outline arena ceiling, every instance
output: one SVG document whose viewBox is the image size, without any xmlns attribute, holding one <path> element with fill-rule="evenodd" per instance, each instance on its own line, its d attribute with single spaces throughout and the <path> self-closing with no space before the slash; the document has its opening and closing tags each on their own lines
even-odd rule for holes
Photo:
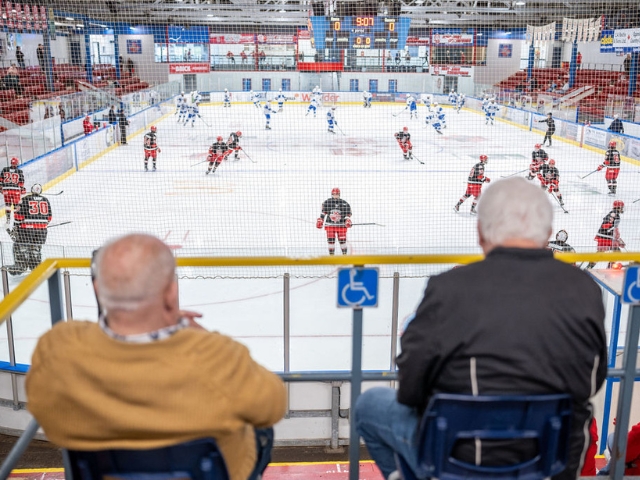
<svg viewBox="0 0 640 480">
<path fill-rule="evenodd" d="M 141 24 L 212 25 L 231 28 L 242 25 L 261 26 L 272 28 L 280 26 L 292 27 L 306 25 L 308 17 L 315 4 L 316 13 L 321 11 L 335 15 L 398 14 L 411 17 L 411 27 L 507 27 L 511 28 L 546 24 L 564 18 L 592 18 L 599 15 L 623 16 L 636 22 L 638 17 L 639 0 L 560 1 L 556 0 L 461 1 L 455 0 L 327 0 L 323 2 L 314 2 L 307 0 L 111 0 L 101 1 L 79 0 L 49 0 L 48 4 L 59 10 L 80 13 L 97 20 L 112 22 L 122 21 Z"/>
</svg>

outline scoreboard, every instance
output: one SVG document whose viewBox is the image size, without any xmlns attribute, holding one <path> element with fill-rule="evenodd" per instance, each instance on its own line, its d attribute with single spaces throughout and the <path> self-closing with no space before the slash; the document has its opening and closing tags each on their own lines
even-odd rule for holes
<svg viewBox="0 0 640 480">
<path fill-rule="evenodd" d="M 410 19 L 403 17 L 375 16 L 334 16 L 330 17 L 311 17 L 316 48 L 341 49 L 403 49 L 408 35 Z"/>
</svg>

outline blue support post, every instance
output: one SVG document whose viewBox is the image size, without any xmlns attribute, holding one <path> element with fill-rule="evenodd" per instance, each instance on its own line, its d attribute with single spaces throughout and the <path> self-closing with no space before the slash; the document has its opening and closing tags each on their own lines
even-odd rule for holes
<svg viewBox="0 0 640 480">
<path fill-rule="evenodd" d="M 45 31 L 43 34 L 44 60 L 44 65 L 45 69 L 46 85 L 47 90 L 51 92 L 54 91 L 54 86 L 53 67 L 51 55 L 51 46 L 49 32 Z"/>
<path fill-rule="evenodd" d="M 85 44 L 85 64 L 87 76 L 87 80 L 90 84 L 93 82 L 93 77 L 91 55 L 91 44 L 89 30 L 88 25 L 88 21 L 85 21 L 85 26 L 84 30 L 85 32 L 84 36 Z"/>
<path fill-rule="evenodd" d="M 570 88 L 574 86 L 577 67 L 577 52 L 578 46 L 575 40 L 572 45 L 571 57 L 570 61 L 569 72 L 569 86 Z"/>
<path fill-rule="evenodd" d="M 114 25 L 114 55 L 115 59 L 116 77 L 117 80 L 120 80 L 121 76 L 121 70 L 119 49 L 119 44 L 118 25 Z"/>
<path fill-rule="evenodd" d="M 639 60 L 640 52 L 632 52 L 632 58 L 629 75 L 630 77 L 629 79 L 628 96 L 632 97 L 636 89 L 638 71 L 639 69 Z"/>
<path fill-rule="evenodd" d="M 351 398 L 349 419 L 350 429 L 349 454 L 349 480 L 359 480 L 359 457 L 360 437 L 356 430 L 355 415 L 355 405 L 361 391 L 362 375 L 363 309 L 355 307 L 353 311 L 352 355 L 351 390 Z"/>
<path fill-rule="evenodd" d="M 532 41 L 529 50 L 528 60 L 527 75 L 527 81 L 530 81 L 532 77 L 532 71 L 534 67 L 535 55 L 535 48 L 533 40 Z"/>
</svg>

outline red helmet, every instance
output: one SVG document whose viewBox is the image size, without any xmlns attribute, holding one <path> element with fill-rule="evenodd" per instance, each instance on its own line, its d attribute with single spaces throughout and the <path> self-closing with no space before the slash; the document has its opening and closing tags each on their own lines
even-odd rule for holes
<svg viewBox="0 0 640 480">
<path fill-rule="evenodd" d="M 156 126 L 152 125 L 150 128 L 151 133 L 152 132 L 156 132 L 157 129 Z"/>
<path fill-rule="evenodd" d="M 223 137 L 221 136 L 217 136 L 217 139 L 215 139 L 219 142 L 223 141 Z"/>
<path fill-rule="evenodd" d="M 20 162 L 18 158 L 14 157 L 12 157 L 10 161 L 11 166 L 18 166 Z"/>
<path fill-rule="evenodd" d="M 340 189 L 336 187 L 337 188 L 333 188 L 331 192 L 331 196 L 336 195 L 340 196 Z"/>
<path fill-rule="evenodd" d="M 408 132 L 408 127 L 404 126 L 403 129 L 404 132 Z"/>
<path fill-rule="evenodd" d="M 241 137 L 242 136 L 242 132 L 241 131 L 237 131 L 236 133 L 237 137 Z"/>
<path fill-rule="evenodd" d="M 609 142 L 609 147 L 612 148 L 616 148 L 617 144 L 616 141 L 613 140 Z"/>
<path fill-rule="evenodd" d="M 551 166 L 555 166 L 556 163 L 554 159 L 550 159 L 548 162 L 548 165 Z"/>
<path fill-rule="evenodd" d="M 539 150 L 541 148 L 541 144 L 537 143 L 539 144 L 535 144 L 534 148 L 536 149 L 534 150 Z"/>
<path fill-rule="evenodd" d="M 613 202 L 613 207 L 614 209 L 618 209 L 622 210 L 624 207 L 624 202 L 620 200 L 617 200 Z"/>
<path fill-rule="evenodd" d="M 479 156 L 481 163 L 487 163 L 488 159 L 487 155 L 483 155 L 485 154 Z"/>
</svg>

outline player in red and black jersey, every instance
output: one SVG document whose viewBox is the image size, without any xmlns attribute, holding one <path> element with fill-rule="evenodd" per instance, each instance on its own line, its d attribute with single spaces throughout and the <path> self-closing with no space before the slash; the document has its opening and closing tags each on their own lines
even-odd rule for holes
<svg viewBox="0 0 640 480">
<path fill-rule="evenodd" d="M 157 154 L 161 152 L 161 151 L 157 144 L 157 137 L 156 133 L 157 131 L 156 127 L 152 125 L 149 132 L 145 134 L 144 139 L 144 170 L 148 172 L 148 161 L 150 157 L 152 159 L 153 167 L 152 166 L 153 171 L 156 171 L 156 164 Z"/>
<path fill-rule="evenodd" d="M 240 139 L 242 135 L 242 131 L 240 131 L 230 133 L 227 143 L 228 149 L 225 155 L 225 158 L 235 152 L 234 157 L 234 161 L 239 161 L 239 155 L 238 153 L 241 148 L 239 144 Z"/>
<path fill-rule="evenodd" d="M 41 262 L 41 247 L 46 243 L 48 226 L 52 218 L 52 212 L 49 200 L 42 195 L 42 187 L 38 184 L 34 184 L 31 189 L 31 193 L 23 197 L 14 214 L 15 224 L 13 229 L 6 229 L 14 242 L 14 265 L 8 268 L 9 272 L 14 275 L 22 273 L 27 269 L 34 269 Z"/>
<path fill-rule="evenodd" d="M 347 229 L 352 226 L 351 216 L 352 214 L 350 205 L 344 200 L 340 198 L 340 188 L 333 188 L 331 192 L 331 197 L 323 202 L 320 216 L 317 220 L 316 227 L 320 230 L 324 226 L 326 232 L 329 252 L 330 256 L 335 254 L 335 237 L 337 236 L 343 255 L 347 255 L 346 237 Z"/>
<path fill-rule="evenodd" d="M 408 130 L 408 127 L 403 127 L 403 130 L 394 134 L 395 137 L 400 147 L 403 152 L 404 159 L 409 161 L 412 157 L 412 145 L 410 139 L 411 136 Z"/>
<path fill-rule="evenodd" d="M 209 164 L 208 168 L 206 172 L 207 175 L 212 172 L 215 172 L 218 167 L 222 161 L 226 158 L 227 153 L 229 150 L 228 146 L 223 140 L 223 136 L 218 136 L 215 143 L 209 148 L 208 157 Z"/>
<path fill-rule="evenodd" d="M 18 167 L 20 162 L 18 158 L 14 157 L 10 161 L 10 166 L 3 168 L 0 174 L 0 181 L 2 184 L 2 191 L 5 203 L 6 225 L 9 226 L 11 218 L 11 211 L 13 207 L 14 211 L 20 202 L 21 197 L 26 191 L 24 187 L 24 172 Z"/>
<path fill-rule="evenodd" d="M 617 143 L 614 141 L 610 141 L 608 150 L 606 152 L 603 164 L 599 165 L 597 169 L 599 171 L 606 167 L 605 178 L 608 185 L 610 195 L 615 195 L 617 187 L 617 178 L 619 174 L 621 161 L 620 152 L 616 149 Z"/>
<path fill-rule="evenodd" d="M 613 209 L 604 217 L 601 225 L 594 239 L 597 243 L 597 252 L 618 251 L 626 246 L 624 241 L 621 238 L 618 227 L 620 223 L 622 213 L 624 213 L 624 203 L 620 200 L 613 201 Z M 595 266 L 595 262 L 590 262 L 587 268 L 591 268 Z"/>
<path fill-rule="evenodd" d="M 539 173 L 537 175 L 541 183 L 541 187 L 549 193 L 556 196 L 557 200 L 563 208 L 564 206 L 562 195 L 559 191 L 559 180 L 560 178 L 558 168 L 557 170 L 555 160 L 550 159 L 547 165 L 543 163 L 540 167 Z"/>
<path fill-rule="evenodd" d="M 532 153 L 531 163 L 529 169 L 529 173 L 527 179 L 532 180 L 536 177 L 538 173 L 540 168 L 549 158 L 547 153 L 542 149 L 540 144 L 536 144 Z"/>
<path fill-rule="evenodd" d="M 488 159 L 487 155 L 480 155 L 480 162 L 475 165 L 470 172 L 468 179 L 468 185 L 465 193 L 454 207 L 454 211 L 459 212 L 459 208 L 465 200 L 471 196 L 474 197 L 470 213 L 474 215 L 476 214 L 476 206 L 481 193 L 482 185 L 490 182 L 490 178 L 484 175 L 484 169 Z"/>
</svg>

